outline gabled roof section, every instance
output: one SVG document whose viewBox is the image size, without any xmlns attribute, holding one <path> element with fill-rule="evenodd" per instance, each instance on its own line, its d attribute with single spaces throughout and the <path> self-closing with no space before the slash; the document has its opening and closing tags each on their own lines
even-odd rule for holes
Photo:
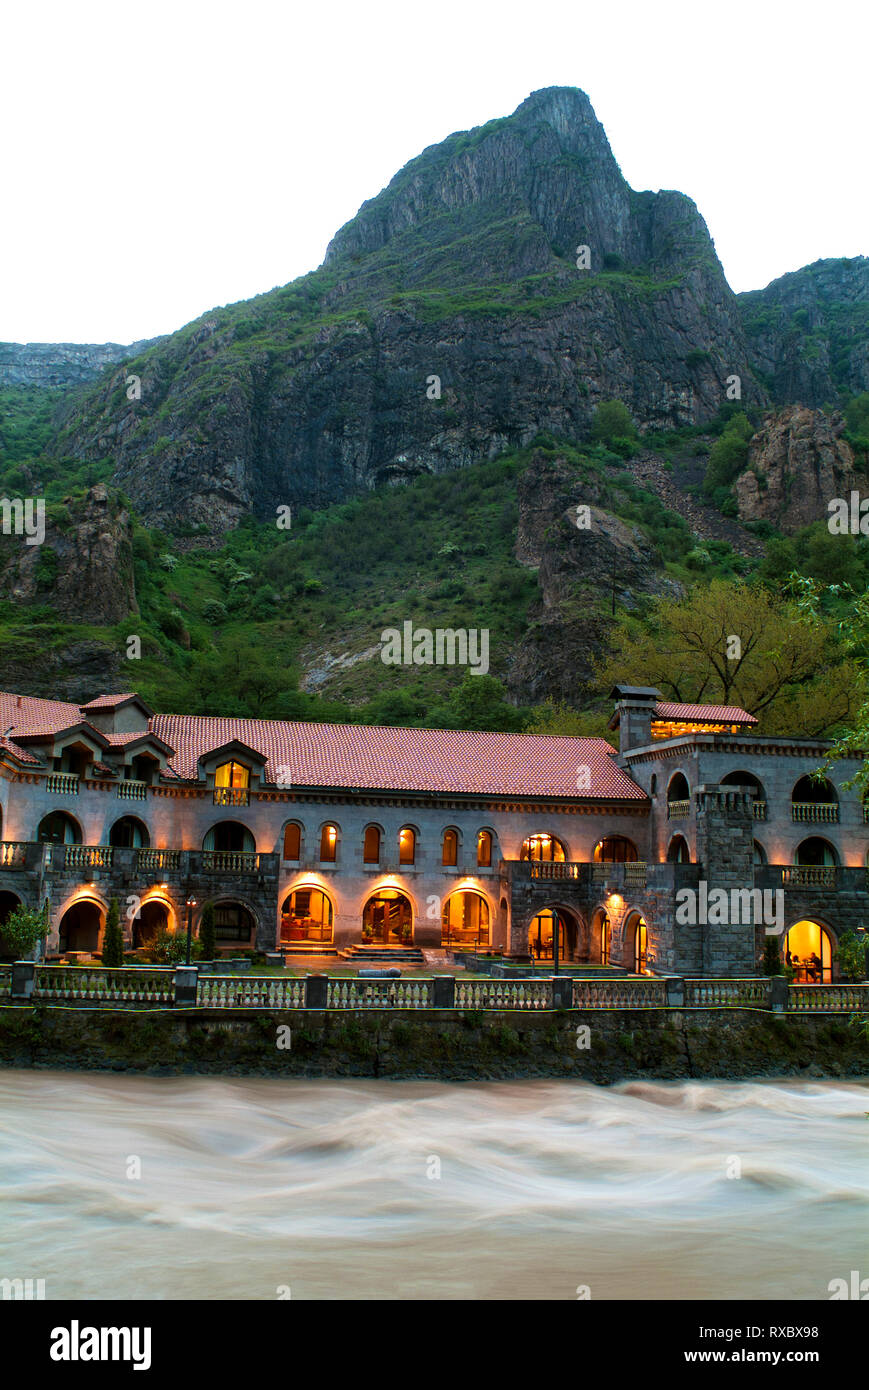
<svg viewBox="0 0 869 1390">
<path fill-rule="evenodd" d="M 136 704 L 149 719 L 153 716 L 154 711 L 145 703 L 137 693 L 132 692 L 116 695 L 105 694 L 94 698 L 86 704 L 80 706 L 81 712 L 97 712 L 114 711 L 130 704 Z"/>
<path fill-rule="evenodd" d="M 239 743 L 267 758 L 266 782 L 284 782 L 297 787 L 409 791 L 487 796 L 552 797 L 575 800 L 647 801 L 646 792 L 615 762 L 613 748 L 604 739 L 480 732 L 212 718 L 203 716 L 156 715 L 152 723 L 153 731 L 176 749 L 169 772 L 184 780 L 197 780 L 200 760 Z"/>
<path fill-rule="evenodd" d="M 739 724 L 745 726 L 757 725 L 758 719 L 738 706 L 703 704 L 687 704 L 659 701 L 654 708 L 653 715 L 654 720 L 667 720 L 677 722 Z"/>
<path fill-rule="evenodd" d="M 239 737 L 233 737 L 215 747 L 203 748 L 197 759 L 197 767 L 206 761 L 210 762 L 218 758 L 231 758 L 238 757 L 243 760 L 247 759 L 263 769 L 269 761 L 269 755 Z"/>
</svg>

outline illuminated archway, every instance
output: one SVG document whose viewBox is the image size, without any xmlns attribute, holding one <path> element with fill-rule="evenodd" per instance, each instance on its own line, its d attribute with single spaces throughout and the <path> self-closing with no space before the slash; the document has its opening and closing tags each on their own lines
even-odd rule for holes
<svg viewBox="0 0 869 1390">
<path fill-rule="evenodd" d="M 690 849 L 683 835 L 677 834 L 672 839 L 668 848 L 667 855 L 667 862 L 676 863 L 690 863 Z"/>
<path fill-rule="evenodd" d="M 281 910 L 281 941 L 286 944 L 303 941 L 331 942 L 333 932 L 333 905 L 327 894 L 316 886 L 298 887 L 284 899 Z"/>
<path fill-rule="evenodd" d="M 363 911 L 362 933 L 364 943 L 395 946 L 409 945 L 413 935 L 413 914 L 411 902 L 403 893 L 393 889 L 382 889 L 368 900 Z"/>
<path fill-rule="evenodd" d="M 559 907 L 549 907 L 537 912 L 529 924 L 528 937 L 529 953 L 534 960 L 541 961 L 554 960 L 555 933 L 558 932 L 558 954 L 561 961 L 575 958 L 577 937 L 577 923 L 571 914 Z"/>
<path fill-rule="evenodd" d="M 832 982 L 832 940 L 827 930 L 818 923 L 808 919 L 795 923 L 785 935 L 783 950 L 785 964 L 794 968 L 794 982 L 819 984 Z"/>
<path fill-rule="evenodd" d="M 565 848 L 557 838 L 547 833 L 538 833 L 526 838 L 523 842 L 520 854 L 521 860 L 527 860 L 553 862 L 566 862 Z"/>
<path fill-rule="evenodd" d="M 625 931 L 625 939 L 629 952 L 630 968 L 637 974 L 648 974 L 648 929 L 645 919 L 638 913 L 633 913 L 627 921 Z"/>
<path fill-rule="evenodd" d="M 149 898 L 141 904 L 139 911 L 132 924 L 132 943 L 134 949 L 151 948 L 162 933 L 168 933 L 170 924 L 170 910 L 168 905 L 162 898 Z"/>
<path fill-rule="evenodd" d="M 101 903 L 92 898 L 80 898 L 73 901 L 63 914 L 59 926 L 59 949 L 61 954 L 68 952 L 79 952 L 87 954 L 98 952 L 105 922 L 105 911 Z"/>
<path fill-rule="evenodd" d="M 490 914 L 487 902 L 479 893 L 468 890 L 461 890 L 452 894 L 444 903 L 442 917 L 442 945 L 489 945 Z"/>
<path fill-rule="evenodd" d="M 632 841 L 626 837 L 617 835 L 604 837 L 596 844 L 593 854 L 593 862 L 598 863 L 610 863 L 637 862 L 638 857 L 636 848 Z"/>
</svg>

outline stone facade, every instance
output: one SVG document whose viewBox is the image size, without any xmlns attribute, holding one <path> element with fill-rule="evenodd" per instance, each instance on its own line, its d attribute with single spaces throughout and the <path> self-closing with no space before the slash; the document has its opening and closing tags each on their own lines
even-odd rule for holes
<svg viewBox="0 0 869 1390">
<path fill-rule="evenodd" d="M 563 927 L 562 959 L 681 975 L 742 976 L 757 973 L 769 924 L 755 915 L 690 913 L 722 890 L 730 904 L 757 889 L 783 904 L 783 929 L 808 919 L 826 931 L 833 949 L 843 929 L 863 929 L 869 909 L 865 868 L 869 834 L 859 794 L 846 786 L 858 764 L 839 763 L 829 774 L 829 801 L 804 804 L 794 794 L 828 752 L 819 741 L 695 731 L 655 740 L 648 705 L 657 693 L 637 690 L 625 703 L 618 764 L 647 795 L 630 803 L 575 797 L 549 798 L 342 790 L 275 789 L 264 782 L 254 751 L 249 791 L 235 803 L 215 786 L 211 754 L 199 785 L 160 778 L 133 787 L 90 766 L 79 776 L 13 766 L 0 755 L 0 924 L 15 902 L 49 908 L 48 955 L 69 948 L 70 911 L 86 904 L 93 939 L 82 929 L 82 950 L 99 950 L 110 899 L 118 898 L 130 947 L 141 908 L 155 905 L 171 931 L 185 931 L 189 902 L 194 933 L 206 902 L 243 908 L 252 931 L 218 943 L 223 951 L 280 947 L 285 906 L 296 889 L 319 889 L 331 905 L 331 927 L 320 944 L 339 950 L 362 942 L 366 904 L 383 892 L 400 892 L 410 904 L 410 943 L 424 949 L 462 943 L 442 936 L 443 907 L 455 893 L 476 894 L 486 906 L 480 945 L 527 961 L 532 925 L 541 913 L 555 913 Z M 94 711 L 93 726 L 134 740 L 145 718 L 128 704 L 111 714 Z M 39 843 L 46 816 L 63 811 L 74 826 L 76 843 Z M 549 835 L 563 847 L 564 860 L 538 861 L 523 857 L 528 838 Z M 118 820 L 133 816 L 141 828 L 142 846 L 113 846 Z M 596 862 L 596 849 L 603 840 L 629 842 L 629 862 Z M 233 825 L 245 849 L 212 851 L 215 830 Z M 378 862 L 364 862 L 365 832 L 372 825 L 380 831 Z M 334 861 L 319 858 L 323 825 L 336 827 Z M 444 832 L 451 828 L 457 839 L 456 864 L 443 864 Z M 299 826 L 298 856 L 285 858 L 287 824 Z M 413 863 L 401 862 L 399 836 L 414 832 Z M 480 831 L 491 836 L 491 863 L 477 863 Z"/>
</svg>

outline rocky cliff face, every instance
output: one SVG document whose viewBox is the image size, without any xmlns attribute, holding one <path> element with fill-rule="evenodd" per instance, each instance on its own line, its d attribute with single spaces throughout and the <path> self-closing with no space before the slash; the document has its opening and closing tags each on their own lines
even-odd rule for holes
<svg viewBox="0 0 869 1390">
<path fill-rule="evenodd" d="M 869 494 L 869 478 L 856 470 L 853 451 L 847 441 L 841 437 L 843 426 L 840 416 L 829 417 L 816 410 L 794 406 L 769 415 L 751 441 L 747 469 L 735 483 L 740 517 L 742 521 L 767 520 L 788 535 L 819 519 L 829 519 L 828 504 L 833 498 L 848 498 L 851 488 Z"/>
<path fill-rule="evenodd" d="M 0 386 L 36 386 L 69 387 L 91 382 L 108 367 L 135 357 L 158 340 L 143 340 L 127 346 L 110 343 L 97 345 L 92 344 L 0 343 Z"/>
<path fill-rule="evenodd" d="M 636 608 L 640 596 L 681 591 L 666 575 L 662 560 L 640 530 L 597 505 L 595 485 L 580 479 L 562 460 L 546 461 L 537 455 L 520 481 L 516 557 L 520 562 L 537 568 L 541 599 L 529 616 L 529 626 L 513 657 L 506 681 L 512 698 L 519 704 L 536 704 L 549 697 L 572 705 L 581 704 L 592 681 L 594 661 L 608 648 L 612 618 L 608 615 L 613 596 L 619 608 Z"/>
<path fill-rule="evenodd" d="M 83 503 L 68 502 L 65 516 L 47 521 L 44 543 L 29 545 L 19 536 L 3 536 L 0 551 L 0 594 L 21 606 L 49 605 L 58 616 L 82 623 L 111 624 L 138 612 L 134 588 L 131 540 L 131 522 L 128 514 L 103 485 L 92 487 Z"/>
<path fill-rule="evenodd" d="M 460 467 L 530 441 L 540 430 L 582 439 L 599 401 L 620 396 L 641 424 L 691 424 L 715 416 L 724 398 L 725 377 L 738 372 L 746 402 L 765 403 L 765 390 L 752 377 L 739 308 L 724 278 L 703 220 L 690 200 L 677 193 L 634 193 L 624 181 L 587 98 L 573 88 L 535 92 L 513 115 L 429 148 L 336 235 L 319 272 L 234 309 L 216 311 L 158 345 L 82 396 L 57 447 L 79 459 L 113 458 L 116 479 L 147 522 L 171 529 L 183 522 L 225 531 L 251 510 L 265 519 L 283 504 L 321 506 L 380 483 Z M 142 376 L 142 399 L 128 402 L 122 383 L 127 369 Z M 589 269 L 576 268 L 578 246 L 589 247 Z"/>
<path fill-rule="evenodd" d="M 765 290 L 742 294 L 738 298 L 752 358 L 776 403 L 797 403 L 817 408 L 837 402 L 840 392 L 857 394 L 869 389 L 869 258 L 822 260 L 772 282 Z"/>
</svg>

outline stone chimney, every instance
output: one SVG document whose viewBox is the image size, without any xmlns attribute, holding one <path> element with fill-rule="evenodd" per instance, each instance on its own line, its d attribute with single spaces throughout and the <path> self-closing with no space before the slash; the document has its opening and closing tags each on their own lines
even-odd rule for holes
<svg viewBox="0 0 869 1390">
<path fill-rule="evenodd" d="M 609 725 L 611 729 L 618 727 L 620 736 L 619 751 L 620 757 L 637 748 L 648 746 L 652 743 L 651 726 L 655 706 L 662 698 L 661 693 L 654 688 L 617 685 L 612 690 L 611 697 L 617 701 L 614 713 Z"/>
</svg>

